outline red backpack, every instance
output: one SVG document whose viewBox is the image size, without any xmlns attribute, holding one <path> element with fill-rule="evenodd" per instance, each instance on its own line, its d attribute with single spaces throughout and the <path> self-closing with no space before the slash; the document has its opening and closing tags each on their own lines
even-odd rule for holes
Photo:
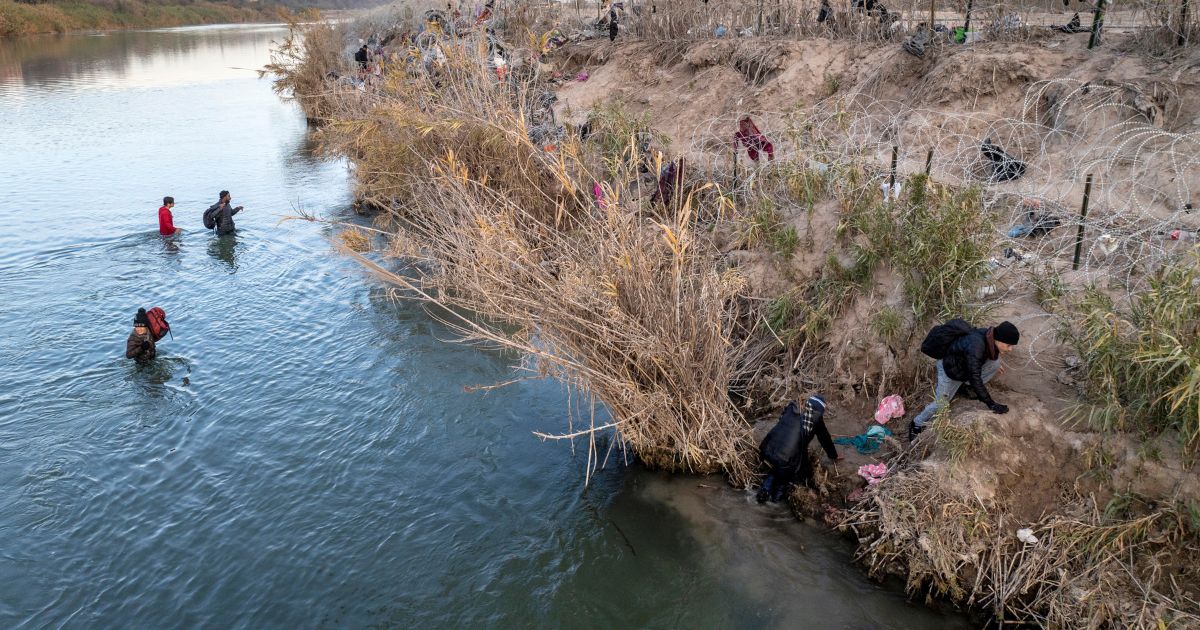
<svg viewBox="0 0 1200 630">
<path fill-rule="evenodd" d="M 149 327 L 151 335 L 156 342 L 165 336 L 170 330 L 170 326 L 166 318 L 165 311 L 159 307 L 153 307 L 146 312 L 149 320 Z"/>
</svg>

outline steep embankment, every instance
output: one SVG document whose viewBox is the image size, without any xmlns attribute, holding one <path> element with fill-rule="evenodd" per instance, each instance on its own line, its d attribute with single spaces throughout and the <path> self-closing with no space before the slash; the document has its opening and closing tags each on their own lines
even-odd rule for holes
<svg viewBox="0 0 1200 630">
<path fill-rule="evenodd" d="M 225 23 L 260 22 L 280 19 L 279 9 L 275 7 L 266 8 L 230 5 L 205 1 L 182 4 L 164 4 L 139 2 L 135 0 L 125 1 L 109 5 L 84 2 L 54 2 L 35 4 L 20 3 L 9 0 L 0 0 L 0 37 L 6 37 L 90 30 L 106 30 L 126 28 L 146 28 Z"/>
<path fill-rule="evenodd" d="M 1013 411 L 998 417 L 965 400 L 912 447 L 893 440 L 872 456 L 851 454 L 847 462 L 828 467 L 820 497 L 797 493 L 797 509 L 825 516 L 855 534 L 872 571 L 905 573 L 912 589 L 988 609 L 999 619 L 1019 619 L 1052 626 L 1200 625 L 1196 533 L 1200 528 L 1200 482 L 1186 448 L 1188 429 L 1163 431 L 1133 422 L 1133 404 L 1097 400 L 1095 374 L 1079 364 L 1094 360 L 1095 337 L 1085 342 L 1079 323 L 1097 311 L 1078 297 L 1092 291 L 1136 306 L 1162 265 L 1176 259 L 1187 270 L 1189 244 L 1170 240 L 1170 230 L 1197 231 L 1200 218 L 1189 211 L 1200 169 L 1200 65 L 1196 53 L 1158 60 L 1131 54 L 1129 41 L 1088 52 L 1079 37 L 1054 34 L 1035 41 L 943 49 L 918 60 L 894 46 L 831 40 L 798 41 L 726 40 L 673 44 L 582 42 L 565 47 L 552 61 L 564 77 L 587 71 L 587 81 L 567 81 L 557 90 L 559 119 L 580 125 L 599 104 L 617 100 L 665 136 L 664 152 L 687 157 L 693 178 L 702 182 L 733 167 L 732 138 L 740 117 L 750 114 L 776 145 L 777 171 L 742 161 L 743 177 L 731 193 L 753 206 L 763 197 L 760 183 L 799 164 L 822 170 L 865 159 L 873 187 L 885 181 L 892 146 L 899 149 L 899 181 L 929 164 L 935 183 L 982 189 L 988 252 L 979 263 L 990 265 L 961 305 L 989 321 L 1014 320 L 1022 330 L 1022 346 L 993 390 Z M 855 435 L 867 428 L 875 400 L 897 390 L 908 396 L 909 418 L 929 397 L 930 368 L 916 350 L 929 317 L 914 316 L 907 271 L 886 261 L 841 302 L 818 340 L 800 333 L 762 403 L 768 410 L 813 389 L 835 394 L 831 431 Z M 858 267 L 878 233 L 862 227 L 852 196 L 834 192 L 833 199 L 773 204 L 774 220 L 796 235 L 781 247 L 748 246 L 745 237 L 729 238 L 725 254 L 749 281 L 753 295 L 772 304 L 814 300 L 813 286 L 835 269 Z M 1085 175 L 1095 179 L 1081 256 L 1076 265 L 1074 226 L 1032 238 L 1007 234 L 1033 208 L 1069 225 L 1083 195 Z M 988 182 L 978 149 L 985 137 L 997 141 L 1029 165 L 1018 182 Z M 854 469 L 873 460 L 892 463 L 892 478 L 864 491 Z M 1182 404 L 1170 426 L 1187 427 L 1194 407 Z M 1115 336 L 1127 324 L 1116 309 L 1109 316 Z M 1039 543 L 1020 542 L 1015 532 L 1029 527 Z M 1186 338 L 1172 360 L 1188 366 Z M 797 365 L 821 365 L 820 378 Z M 796 322 L 790 315 L 777 320 L 780 329 Z"/>
<path fill-rule="evenodd" d="M 594 40 L 569 44 L 536 66 L 531 51 L 510 49 L 501 65 L 481 38 L 430 37 L 397 46 L 386 80 L 360 83 L 342 76 L 341 35 L 322 26 L 275 71 L 312 117 L 327 121 L 326 140 L 355 161 L 360 197 L 378 209 L 390 252 L 422 260 L 430 270 L 415 278 L 380 272 L 416 298 L 495 318 L 506 326 L 462 320 L 464 337 L 520 350 L 541 373 L 566 380 L 609 409 L 612 423 L 568 426 L 563 438 L 589 437 L 592 465 L 605 458 L 593 437 L 604 430 L 650 465 L 687 472 L 724 472 L 736 485 L 752 485 L 756 476 L 750 421 L 773 418 L 785 401 L 819 390 L 832 402 L 831 431 L 849 437 L 868 427 L 874 405 L 884 394 L 904 394 L 912 415 L 930 396 L 933 366 L 916 350 L 931 322 L 961 314 L 981 324 L 1010 319 L 1023 330 L 1020 348 L 992 389 L 1013 410 L 1001 417 L 961 400 L 913 445 L 892 439 L 879 451 L 821 469 L 821 493 L 796 492 L 796 506 L 853 532 L 871 569 L 907 573 L 913 593 L 941 595 L 1005 618 L 1056 626 L 1146 626 L 1199 624 L 1200 496 L 1188 450 L 1200 444 L 1200 390 L 1186 385 L 1199 372 L 1197 276 L 1192 244 L 1163 235 L 1200 227 L 1189 207 L 1200 164 L 1197 124 L 1200 72 L 1194 53 L 1165 61 L 1125 54 L 1119 40 L 1085 53 L 1081 39 L 1063 35 L 1012 43 L 933 47 L 919 60 L 892 44 L 866 45 L 837 40 L 744 39 L 614 45 Z M 774 145 L 775 160 L 752 163 L 732 146 L 740 118 L 751 115 Z M 892 467 L 884 481 L 866 488 L 854 469 L 877 460 Z M 1084 241 L 1077 241 L 1076 217 L 1086 180 L 1093 180 Z M 547 65 L 570 80 L 557 84 L 556 112 L 548 112 Z M 676 157 L 685 157 L 679 178 L 654 179 Z M 985 138 L 1009 152 L 1009 158 L 986 158 Z M 893 176 L 904 194 L 882 197 Z M 1023 165 L 1016 177 L 997 177 L 1016 161 Z"/>
</svg>

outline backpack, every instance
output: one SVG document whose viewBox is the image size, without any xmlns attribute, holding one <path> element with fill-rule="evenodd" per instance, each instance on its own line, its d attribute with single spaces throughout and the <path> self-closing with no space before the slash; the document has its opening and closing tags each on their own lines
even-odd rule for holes
<svg viewBox="0 0 1200 630">
<path fill-rule="evenodd" d="M 974 330 L 971 324 L 961 319 L 952 319 L 944 324 L 933 327 L 926 336 L 920 347 L 922 353 L 936 360 L 945 359 L 951 345 L 960 338 L 970 333 Z"/>
<path fill-rule="evenodd" d="M 159 307 L 154 307 L 146 311 L 149 321 L 149 329 L 153 340 L 157 342 L 167 334 L 170 330 L 170 326 L 166 319 L 165 311 Z"/>
<path fill-rule="evenodd" d="M 215 229 L 216 225 L 216 216 L 220 208 L 219 204 L 211 207 L 204 212 L 202 216 L 203 224 L 206 229 Z"/>
</svg>

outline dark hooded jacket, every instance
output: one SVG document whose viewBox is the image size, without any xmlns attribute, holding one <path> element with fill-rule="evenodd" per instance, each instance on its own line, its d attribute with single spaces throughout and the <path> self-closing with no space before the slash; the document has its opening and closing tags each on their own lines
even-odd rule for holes
<svg viewBox="0 0 1200 630">
<path fill-rule="evenodd" d="M 760 445 L 760 454 L 775 469 L 798 469 L 808 455 L 808 447 L 815 436 L 826 453 L 832 460 L 837 458 L 836 448 L 823 420 L 824 407 L 819 404 L 814 405 L 811 399 L 805 402 L 803 411 L 799 410 L 795 402 L 790 402 L 783 412 L 777 425 L 769 432 Z"/>
<path fill-rule="evenodd" d="M 219 202 L 209 208 L 206 212 L 211 211 L 216 211 L 215 224 L 216 233 L 222 235 L 235 233 L 235 225 L 231 217 L 241 211 L 231 206 L 231 203 L 223 203 Z"/>
<path fill-rule="evenodd" d="M 942 359 L 944 372 L 951 379 L 970 384 L 979 400 L 990 407 L 994 403 L 982 379 L 982 366 L 987 360 L 997 358 L 999 353 L 988 339 L 988 330 L 980 328 L 958 338 L 948 348 L 946 356 Z"/>
<path fill-rule="evenodd" d="M 140 336 L 137 332 L 131 332 L 127 340 L 126 358 L 132 358 L 141 362 L 153 360 L 156 355 L 156 347 L 152 336 L 148 333 Z"/>
</svg>

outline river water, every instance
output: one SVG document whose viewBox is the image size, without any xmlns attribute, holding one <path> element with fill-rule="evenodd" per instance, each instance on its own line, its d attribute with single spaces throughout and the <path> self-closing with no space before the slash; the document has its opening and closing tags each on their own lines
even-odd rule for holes
<svg viewBox="0 0 1200 630">
<path fill-rule="evenodd" d="M 0 41 L 0 355 L 0 627 L 217 628 L 406 626 L 741 627 L 883 628 L 960 627 L 964 620 L 908 604 L 896 589 L 876 586 L 849 563 L 851 550 L 842 540 L 729 488 L 719 479 L 672 478 L 626 466 L 608 466 L 584 488 L 584 457 L 561 443 L 541 443 L 531 432 L 565 427 L 568 394 L 552 382 L 526 382 L 481 395 L 463 388 L 511 379 L 516 358 L 445 342 L 451 335 L 418 307 L 389 301 L 384 287 L 332 250 L 330 226 L 279 219 L 302 211 L 352 222 L 350 173 L 343 162 L 317 159 L 300 111 L 278 99 L 253 70 L 266 64 L 277 26 L 191 28 Z M 165 307 L 174 328 L 153 364 L 140 368 L 122 354 L 136 307 Z M 234 238 L 218 238 L 202 229 L 200 213 L 224 187 L 245 207 Z M 156 210 L 163 195 L 175 196 L 178 238 L 157 235 Z"/>
</svg>

